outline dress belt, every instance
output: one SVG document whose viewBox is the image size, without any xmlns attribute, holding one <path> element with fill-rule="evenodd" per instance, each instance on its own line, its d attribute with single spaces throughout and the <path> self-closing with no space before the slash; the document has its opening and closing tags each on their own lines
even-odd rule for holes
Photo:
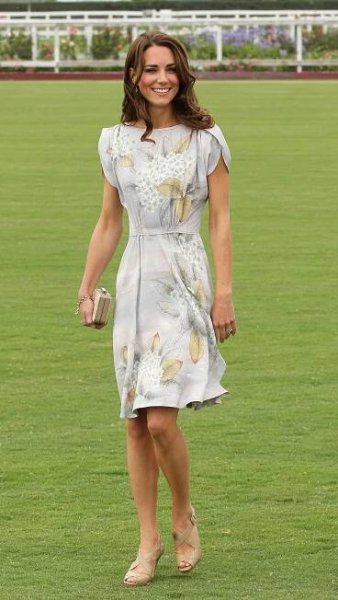
<svg viewBox="0 0 338 600">
<path fill-rule="evenodd" d="M 129 232 L 129 237 L 149 236 L 173 234 L 195 235 L 199 235 L 200 231 L 195 231 L 173 230 L 156 230 L 144 231 L 138 232 L 134 230 L 131 230 L 130 234 Z"/>
</svg>

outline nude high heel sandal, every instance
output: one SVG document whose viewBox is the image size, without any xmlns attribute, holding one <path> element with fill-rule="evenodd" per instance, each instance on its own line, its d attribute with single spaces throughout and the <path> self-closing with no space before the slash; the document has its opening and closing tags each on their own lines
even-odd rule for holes
<svg viewBox="0 0 338 600">
<path fill-rule="evenodd" d="M 182 572 L 187 572 L 192 570 L 200 560 L 201 556 L 201 550 L 199 536 L 196 524 L 196 515 L 193 507 L 191 507 L 190 523 L 184 531 L 173 531 L 173 535 L 175 546 L 176 561 L 178 569 Z M 192 548 L 184 553 L 180 549 L 180 545 L 183 543 L 187 544 Z M 188 563 L 186 566 L 181 566 L 181 562 Z"/>
<path fill-rule="evenodd" d="M 158 562 L 164 551 L 164 545 L 161 536 L 159 536 L 158 544 L 154 550 L 146 553 L 138 553 L 136 560 L 132 563 L 123 580 L 124 586 L 134 587 L 148 584 L 154 577 L 156 567 Z M 141 572 L 133 570 L 141 564 L 142 570 Z M 134 581 L 128 581 L 128 579 L 132 579 Z"/>
</svg>

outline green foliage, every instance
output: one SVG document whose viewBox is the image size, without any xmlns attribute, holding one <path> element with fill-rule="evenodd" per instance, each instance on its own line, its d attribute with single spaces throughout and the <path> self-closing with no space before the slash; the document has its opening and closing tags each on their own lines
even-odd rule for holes
<svg viewBox="0 0 338 600">
<path fill-rule="evenodd" d="M 12 58 L 10 52 L 10 47 L 8 41 L 8 39 L 3 37 L 0 37 L 0 58 L 3 59 L 7 59 Z"/>
<path fill-rule="evenodd" d="M 322 52 L 334 50 L 338 50 L 338 28 L 330 28 L 325 34 L 322 26 L 315 26 L 312 30 L 312 32 L 305 32 L 304 38 L 306 47 L 308 52 L 314 52 L 312 51 Z"/>
<path fill-rule="evenodd" d="M 195 35 L 197 36 L 190 35 L 189 37 L 185 35 L 178 35 L 177 37 L 182 41 L 186 48 L 190 59 L 195 60 L 216 59 L 216 48 L 215 43 L 209 41 L 205 39 L 204 35 Z"/>
<path fill-rule="evenodd" d="M 23 33 L 17 33 L 19 34 L 12 35 L 10 39 L 10 44 L 12 48 L 14 53 L 14 57 L 19 57 L 17 58 L 29 60 L 32 56 L 31 51 L 31 36 L 27 35 Z"/>
<path fill-rule="evenodd" d="M 60 37 L 60 55 L 61 59 L 69 59 L 76 60 L 80 54 L 86 55 L 87 51 L 87 45 L 85 36 L 77 33 L 75 34 L 70 33 L 69 35 Z M 45 60 L 50 60 L 54 58 L 54 38 L 44 38 L 39 38 L 38 51 L 38 58 Z"/>
<path fill-rule="evenodd" d="M 60 41 L 60 50 L 61 58 L 65 59 L 69 59 L 76 60 L 79 54 L 85 55 L 87 52 L 87 44 L 85 36 L 80 34 L 71 34 L 66 37 L 62 37 Z"/>
<path fill-rule="evenodd" d="M 93 36 L 91 50 L 93 58 L 98 59 L 102 59 L 109 58 L 118 59 L 121 54 L 126 47 L 129 41 L 123 36 L 122 29 L 117 27 L 109 28 L 100 28 Z"/>
<path fill-rule="evenodd" d="M 232 392 L 223 405 L 195 413 L 183 410 L 179 420 L 190 450 L 192 495 L 198 519 L 204 553 L 201 563 L 191 575 L 181 576 L 175 567 L 171 537 L 171 499 L 162 475 L 160 479 L 159 523 L 167 547 L 153 583 L 144 590 L 124 590 L 120 581 L 137 551 L 138 527 L 127 475 L 124 423 L 119 420 L 119 402 L 111 365 L 111 320 L 106 330 L 96 331 L 81 327 L 73 313 L 89 238 L 100 211 L 103 187 L 96 145 L 101 129 L 119 121 L 122 83 L 102 82 L 0 82 L 2 229 L 0 240 L 2 289 L 6 291 L 2 308 L 1 383 L 1 599 L 6 600 L 124 600 L 128 598 L 219 600 L 337 600 L 337 496 L 337 296 L 337 191 L 338 185 L 336 124 L 338 89 L 336 82 L 197 82 L 200 105 L 207 106 L 224 132 L 233 155 L 230 179 L 234 253 L 234 285 L 238 324 L 238 334 L 221 348 L 229 366 L 223 383 Z M 128 233 L 126 225 L 119 250 L 101 280 L 111 291 Z M 207 214 L 203 215 L 202 232 L 208 248 Z"/>
<path fill-rule="evenodd" d="M 54 56 L 54 39 L 52 38 L 48 38 L 44 37 L 44 38 L 39 39 L 38 46 L 38 58 L 42 60 L 52 60 Z"/>
<path fill-rule="evenodd" d="M 273 47 L 268 49 L 266 48 L 262 48 L 252 42 L 248 42 L 239 48 L 226 44 L 223 45 L 223 58 L 236 58 L 240 59 L 251 58 L 281 58 L 281 53 L 279 48 Z"/>
<path fill-rule="evenodd" d="M 223 29 L 223 58 L 232 59 L 232 64 L 226 68 L 252 69 L 242 63 L 243 59 L 258 58 L 282 58 L 295 57 L 295 43 L 289 35 L 287 28 L 278 28 L 270 26 L 264 26 L 256 27 L 252 26 L 248 28 L 240 27 L 235 31 L 228 27 Z M 60 36 L 60 54 L 62 59 L 75 59 L 85 56 L 90 56 L 90 50 L 94 59 L 105 59 L 110 58 L 123 61 L 130 43 L 130 31 L 121 27 L 103 28 L 96 31 L 93 36 L 91 49 L 87 48 L 87 42 L 79 27 L 71 26 L 67 36 Z M 332 27 L 325 32 L 322 26 L 316 26 L 310 31 L 303 30 L 304 50 L 305 56 L 321 59 L 337 57 L 338 49 L 338 31 Z M 216 60 L 215 33 L 207 29 L 196 34 L 171 31 L 185 44 L 191 61 L 208 60 Z M 23 33 L 13 31 L 9 37 L 0 38 L 0 59 L 10 58 L 31 59 L 31 38 Z M 54 41 L 52 37 L 47 38 L 40 36 L 38 43 L 38 58 L 48 60 L 54 57 Z M 210 67 L 211 70 L 224 68 L 220 65 Z M 326 66 L 319 69 L 325 70 Z"/>
<path fill-rule="evenodd" d="M 216 59 L 216 51 L 215 44 L 205 42 L 197 45 L 196 47 L 193 47 L 188 51 L 189 57 L 192 60 L 201 59 L 199 60 L 211 59 L 209 60 Z"/>
<path fill-rule="evenodd" d="M 17 59 L 30 60 L 32 57 L 31 44 L 32 46 L 31 36 L 27 35 L 22 32 L 16 32 L 12 31 L 8 37 L 4 37 L 0 38 L 0 58 L 6 58 Z"/>
</svg>

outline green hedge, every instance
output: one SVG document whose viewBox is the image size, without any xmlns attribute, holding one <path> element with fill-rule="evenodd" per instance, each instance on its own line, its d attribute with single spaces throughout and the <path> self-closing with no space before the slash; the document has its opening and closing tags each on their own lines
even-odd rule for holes
<svg viewBox="0 0 338 600">
<path fill-rule="evenodd" d="M 295 43 L 290 38 L 286 29 L 277 29 L 267 26 L 261 27 L 241 28 L 234 30 L 226 27 L 223 31 L 223 58 L 231 59 L 236 69 L 242 60 L 248 58 L 295 58 Z M 92 38 L 92 47 L 88 50 L 86 40 L 80 29 L 60 39 L 60 55 L 62 59 L 77 59 L 92 55 L 94 59 L 118 59 L 123 61 L 130 43 L 130 35 L 123 35 L 121 27 L 98 28 Z M 324 33 L 323 27 L 317 26 L 310 32 L 303 30 L 304 57 L 320 59 L 325 58 L 338 58 L 338 30 L 333 28 Z M 216 56 L 214 33 L 206 30 L 197 35 L 189 34 L 177 34 L 187 48 L 190 59 L 195 61 L 202 60 L 215 60 Z M 31 36 L 18 32 L 12 32 L 10 36 L 0 38 L 0 59 L 31 59 Z M 38 58 L 48 60 L 54 59 L 54 38 L 39 38 L 38 49 Z"/>
<path fill-rule="evenodd" d="M 23 33 L 11 33 L 10 37 L 0 37 L 0 58 L 5 59 L 15 59 L 30 60 L 32 57 L 32 53 L 31 49 L 32 43 L 31 37 Z"/>
<path fill-rule="evenodd" d="M 124 51 L 126 52 L 130 42 L 130 35 L 127 39 L 123 36 L 122 31 L 119 27 L 114 27 L 110 28 L 102 28 L 93 35 L 91 52 L 94 59 L 102 59 L 109 58 L 118 59 Z"/>
</svg>

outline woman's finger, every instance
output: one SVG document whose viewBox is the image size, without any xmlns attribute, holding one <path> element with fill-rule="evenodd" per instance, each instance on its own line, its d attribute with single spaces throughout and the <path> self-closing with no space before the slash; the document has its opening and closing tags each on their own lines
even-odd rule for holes
<svg viewBox="0 0 338 600">
<path fill-rule="evenodd" d="M 80 307 L 80 312 L 82 325 L 87 326 L 91 326 L 92 322 L 93 306 L 93 304 L 91 300 L 86 300 Z"/>
<path fill-rule="evenodd" d="M 236 331 L 236 325 L 235 320 L 230 321 L 226 326 L 226 336 L 227 338 L 231 336 L 229 335 L 235 335 Z"/>
<path fill-rule="evenodd" d="M 231 330 L 229 328 L 225 328 L 225 339 L 228 339 L 229 338 L 231 334 Z"/>
<path fill-rule="evenodd" d="M 218 326 L 216 327 L 218 334 L 218 336 L 216 333 L 217 340 L 222 343 L 226 338 L 227 337 L 225 327 L 223 326 Z"/>
</svg>

